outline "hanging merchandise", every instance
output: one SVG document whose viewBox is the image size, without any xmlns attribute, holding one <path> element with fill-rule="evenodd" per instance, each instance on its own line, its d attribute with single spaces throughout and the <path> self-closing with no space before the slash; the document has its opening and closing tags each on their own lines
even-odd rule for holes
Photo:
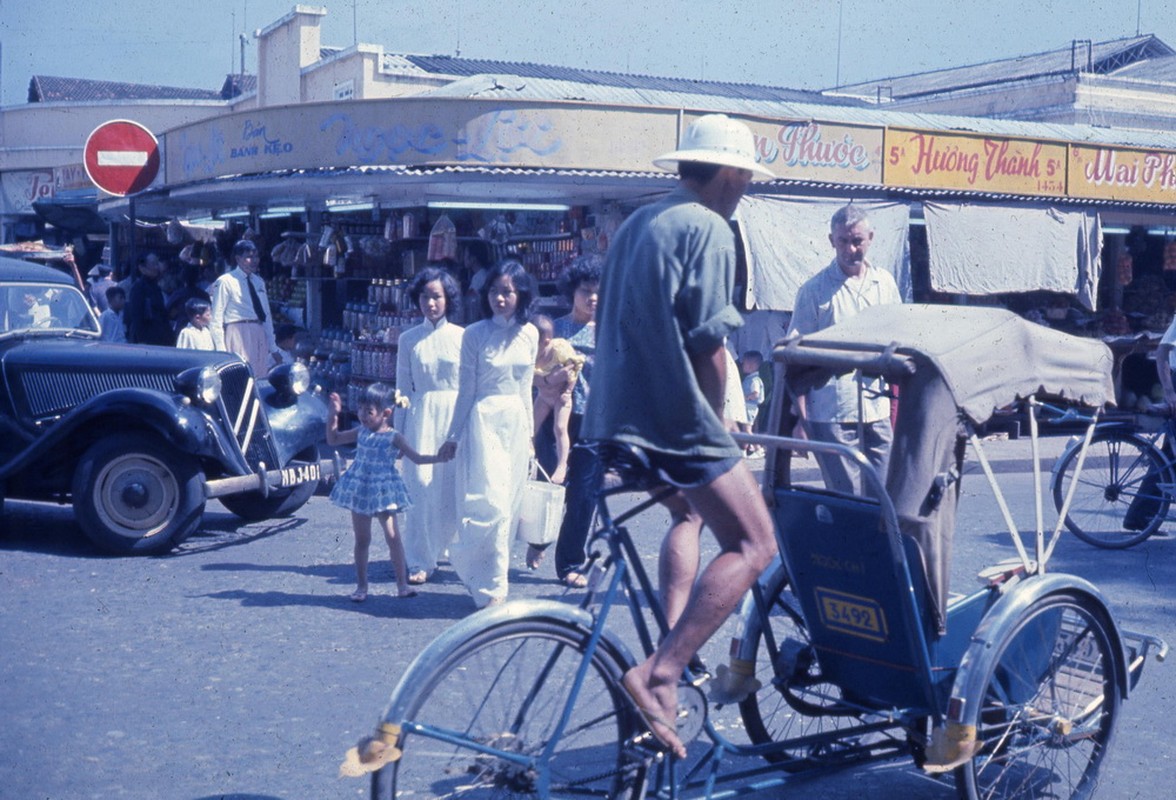
<svg viewBox="0 0 1176 800">
<path fill-rule="evenodd" d="M 1133 279 L 1133 258 L 1130 252 L 1124 252 L 1119 257 L 1117 265 L 1117 278 L 1120 286 L 1126 286 L 1132 283 Z"/>
<path fill-rule="evenodd" d="M 478 231 L 479 235 L 482 239 L 499 244 L 505 244 L 510 238 L 513 232 L 513 227 L 503 214 L 498 214 L 494 219 L 489 222 Z"/>
<path fill-rule="evenodd" d="M 1176 240 L 1166 242 L 1163 253 L 1163 269 L 1165 272 L 1170 271 L 1176 271 Z"/>
<path fill-rule="evenodd" d="M 174 246 L 183 243 L 186 237 L 186 234 L 183 226 L 178 219 L 173 217 L 166 225 L 166 238 L 169 244 Z"/>
<path fill-rule="evenodd" d="M 447 215 L 442 215 L 433 226 L 429 239 L 427 261 L 441 261 L 447 259 L 457 259 L 457 234 L 455 225 Z"/>
</svg>

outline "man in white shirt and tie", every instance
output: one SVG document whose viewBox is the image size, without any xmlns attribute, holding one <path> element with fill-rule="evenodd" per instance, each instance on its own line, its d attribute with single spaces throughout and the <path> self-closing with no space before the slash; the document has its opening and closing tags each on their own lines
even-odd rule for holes
<svg viewBox="0 0 1176 800">
<path fill-rule="evenodd" d="M 270 369 L 281 360 L 274 334 L 272 316 L 264 282 L 257 273 L 259 268 L 259 251 L 251 240 L 243 239 L 235 244 L 232 251 L 235 268 L 221 276 L 210 287 L 212 306 L 211 332 L 216 349 L 235 353 L 249 363 L 256 378 L 265 377 Z"/>
</svg>

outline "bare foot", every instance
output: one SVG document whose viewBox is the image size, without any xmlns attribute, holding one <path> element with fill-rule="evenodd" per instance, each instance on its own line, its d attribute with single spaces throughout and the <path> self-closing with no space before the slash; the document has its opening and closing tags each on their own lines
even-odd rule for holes
<svg viewBox="0 0 1176 800">
<path fill-rule="evenodd" d="M 357 588 L 350 596 L 349 599 L 354 602 L 364 602 L 367 598 L 367 590 L 366 586 L 361 588 Z"/>
<path fill-rule="evenodd" d="M 404 599 L 417 597 L 419 592 L 407 586 L 398 590 L 398 599 Z"/>
<path fill-rule="evenodd" d="M 528 544 L 525 562 L 529 570 L 537 570 L 543 562 L 545 554 L 545 549 L 532 545 Z"/>
<path fill-rule="evenodd" d="M 685 758 L 686 750 L 676 732 L 677 700 L 677 684 L 672 684 L 655 687 L 650 686 L 644 673 L 644 664 L 627 671 L 622 678 L 622 688 L 633 703 L 651 734 L 678 758 Z"/>
</svg>

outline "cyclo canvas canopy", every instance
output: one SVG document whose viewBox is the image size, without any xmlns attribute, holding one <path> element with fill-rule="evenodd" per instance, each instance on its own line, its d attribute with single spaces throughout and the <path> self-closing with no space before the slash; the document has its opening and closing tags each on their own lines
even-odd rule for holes
<svg viewBox="0 0 1176 800">
<path fill-rule="evenodd" d="M 774 358 L 786 364 L 785 378 L 790 391 L 798 394 L 825 383 L 830 377 L 857 369 L 868 375 L 880 375 L 898 386 L 900 397 L 888 473 L 883 477 L 897 514 L 900 531 L 918 542 L 940 631 L 945 617 L 958 482 L 963 456 L 962 422 L 983 423 L 998 409 L 1032 395 L 1048 395 L 1089 406 L 1101 406 L 1113 400 L 1112 355 L 1104 343 L 1053 331 L 1000 309 L 912 304 L 869 307 L 850 319 L 829 328 L 781 343 L 774 351 Z"/>
</svg>

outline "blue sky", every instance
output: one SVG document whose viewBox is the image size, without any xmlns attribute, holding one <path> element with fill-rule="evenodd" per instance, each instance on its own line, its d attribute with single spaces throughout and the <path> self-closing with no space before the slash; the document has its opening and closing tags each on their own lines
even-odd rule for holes
<svg viewBox="0 0 1176 800">
<path fill-rule="evenodd" d="M 323 45 L 348 46 L 356 39 L 396 52 L 460 54 L 467 57 L 536 62 L 626 72 L 812 88 L 871 79 L 975 63 L 1065 47 L 1074 39 L 1105 40 L 1152 32 L 1176 49 L 1176 19 L 1165 0 L 756 0 L 733 2 L 710 0 L 597 0 L 577 14 L 566 0 L 511 0 L 502 4 L 483 0 L 329 0 L 323 26 Z M 227 73 L 239 67 L 238 35 L 267 25 L 292 10 L 293 0 L 209 0 L 167 3 L 156 0 L 0 0 L 0 105 L 23 104 L 31 75 L 40 74 L 218 89 Z M 255 71 L 255 47 L 246 47 L 246 68 Z"/>
</svg>

